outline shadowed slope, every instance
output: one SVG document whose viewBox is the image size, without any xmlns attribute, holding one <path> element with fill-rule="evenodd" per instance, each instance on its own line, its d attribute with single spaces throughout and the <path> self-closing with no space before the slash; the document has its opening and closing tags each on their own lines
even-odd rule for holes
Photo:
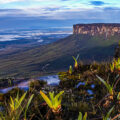
<svg viewBox="0 0 120 120">
<path fill-rule="evenodd" d="M 72 35 L 68 37 L 67 37 L 56 42 L 51 44 L 38 47 L 35 47 L 31 49 L 10 55 L 5 56 L 0 59 L 0 71 L 1 75 L 11 75 L 15 76 L 24 75 L 28 76 L 37 75 L 41 72 L 51 72 L 66 69 L 68 66 L 69 65 L 73 63 L 72 55 L 73 56 L 77 56 L 75 55 L 80 54 L 80 59 L 86 61 L 97 60 L 101 61 L 102 60 L 108 60 L 112 55 L 113 57 L 115 47 L 118 42 L 120 38 L 120 36 L 112 36 L 108 38 L 106 38 L 103 36 L 98 36 L 80 35 Z"/>
</svg>

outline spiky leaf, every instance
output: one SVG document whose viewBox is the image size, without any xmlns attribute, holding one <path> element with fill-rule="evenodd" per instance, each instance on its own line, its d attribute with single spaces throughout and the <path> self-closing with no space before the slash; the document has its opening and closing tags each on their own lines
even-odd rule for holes
<svg viewBox="0 0 120 120">
<path fill-rule="evenodd" d="M 25 109 L 24 116 L 25 120 L 26 120 L 26 114 L 29 106 L 34 96 L 34 94 L 32 94 L 27 104 Z"/>
<path fill-rule="evenodd" d="M 43 98 L 50 108 L 52 108 L 52 103 L 48 97 L 47 98 L 47 94 L 46 96 L 41 90 L 40 93 Z"/>
<path fill-rule="evenodd" d="M 87 112 L 86 112 L 83 118 L 83 120 L 86 120 L 87 118 Z"/>
<path fill-rule="evenodd" d="M 78 120 L 82 120 L 82 114 L 83 113 L 79 112 Z"/>
</svg>

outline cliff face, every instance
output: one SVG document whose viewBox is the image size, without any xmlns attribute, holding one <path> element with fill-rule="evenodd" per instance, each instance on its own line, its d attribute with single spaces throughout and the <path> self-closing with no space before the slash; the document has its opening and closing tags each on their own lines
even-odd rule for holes
<svg viewBox="0 0 120 120">
<path fill-rule="evenodd" d="M 107 37 L 108 36 L 112 36 L 116 34 L 120 34 L 120 24 L 77 24 L 73 26 L 73 34 L 88 34 L 94 36 L 95 35 L 99 35 L 103 34 Z"/>
</svg>

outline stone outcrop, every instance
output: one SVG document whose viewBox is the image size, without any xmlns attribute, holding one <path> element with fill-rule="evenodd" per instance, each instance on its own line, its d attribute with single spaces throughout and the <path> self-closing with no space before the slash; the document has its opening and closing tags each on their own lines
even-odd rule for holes
<svg viewBox="0 0 120 120">
<path fill-rule="evenodd" d="M 116 34 L 120 34 L 120 24 L 116 24 L 112 23 L 114 24 L 110 24 L 100 23 L 101 24 L 97 23 L 99 24 L 77 24 L 73 26 L 73 34 L 88 34 L 93 36 L 96 35 L 102 35 L 103 34 L 107 37 L 108 36 L 112 36 Z"/>
</svg>

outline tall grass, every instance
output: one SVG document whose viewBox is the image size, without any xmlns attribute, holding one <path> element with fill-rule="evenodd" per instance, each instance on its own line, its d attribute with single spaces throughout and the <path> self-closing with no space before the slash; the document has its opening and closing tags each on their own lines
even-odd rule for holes
<svg viewBox="0 0 120 120">
<path fill-rule="evenodd" d="M 31 95 L 27 103 L 25 102 L 25 98 L 27 93 L 24 93 L 20 98 L 19 96 L 19 92 L 15 98 L 12 98 L 10 95 L 10 101 L 7 105 L 7 111 L 4 112 L 0 112 L 0 120 L 17 120 L 21 119 L 21 114 L 24 113 L 24 120 L 27 120 L 27 117 L 26 116 L 28 108 L 32 100 L 34 95 Z"/>
</svg>

